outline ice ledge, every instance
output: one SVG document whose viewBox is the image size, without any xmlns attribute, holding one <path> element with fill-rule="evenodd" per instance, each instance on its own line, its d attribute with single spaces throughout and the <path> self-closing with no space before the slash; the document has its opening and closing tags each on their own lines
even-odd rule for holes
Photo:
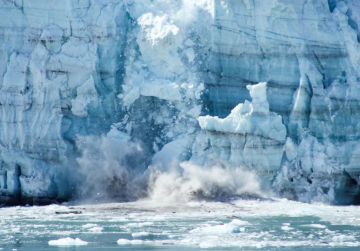
<svg viewBox="0 0 360 251">
<path fill-rule="evenodd" d="M 209 154 L 209 156 L 215 156 L 216 161 L 220 161 L 227 166 L 233 166 L 237 167 L 242 166 L 254 170 L 262 176 L 266 175 L 266 180 L 270 180 L 275 172 L 280 169 L 287 134 L 286 129 L 282 121 L 282 117 L 273 112 L 270 112 L 266 94 L 266 83 L 260 83 L 246 88 L 250 91 L 252 102 L 247 101 L 235 107 L 231 112 L 229 116 L 223 119 L 216 117 L 206 116 L 198 118 L 201 129 L 206 131 L 208 139 L 210 143 L 213 154 Z"/>
<path fill-rule="evenodd" d="M 202 130 L 225 133 L 232 133 L 246 135 L 254 135 L 275 140 L 281 142 L 285 142 L 286 138 L 286 128 L 282 122 L 282 118 L 281 116 L 269 111 L 269 104 L 266 95 L 266 83 L 260 83 L 253 86 L 248 85 L 247 88 L 250 92 L 252 102 L 246 101 L 242 104 L 240 104 L 233 109 L 228 117 L 222 119 L 218 117 L 207 116 L 199 117 L 198 120 Z"/>
</svg>

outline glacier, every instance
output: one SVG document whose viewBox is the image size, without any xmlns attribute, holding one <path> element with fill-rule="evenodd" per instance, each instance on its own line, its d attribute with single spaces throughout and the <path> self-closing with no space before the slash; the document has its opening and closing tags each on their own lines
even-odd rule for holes
<svg viewBox="0 0 360 251">
<path fill-rule="evenodd" d="M 163 197 L 162 192 L 180 190 L 184 181 L 189 193 L 210 196 L 215 187 L 230 193 L 243 193 L 243 177 L 236 181 L 236 175 L 250 177 L 256 176 L 262 189 L 271 190 L 279 196 L 307 202 L 322 202 L 344 204 L 360 203 L 360 132 L 359 128 L 360 114 L 360 3 L 355 0 L 181 0 L 89 0 L 43 1 L 4 0 L 0 2 L 0 204 L 46 204 L 81 197 L 131 200 L 144 196 Z M 206 171 L 210 178 L 218 174 L 228 177 L 230 188 L 213 178 L 208 183 L 199 177 Z M 170 179 L 175 179 L 174 184 L 159 184 Z M 229 170 L 229 176 L 218 169 Z"/>
</svg>

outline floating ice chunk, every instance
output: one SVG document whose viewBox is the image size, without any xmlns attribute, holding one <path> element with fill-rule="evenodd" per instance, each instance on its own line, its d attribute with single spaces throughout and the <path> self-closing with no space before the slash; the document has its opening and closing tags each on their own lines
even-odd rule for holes
<svg viewBox="0 0 360 251">
<path fill-rule="evenodd" d="M 203 227 L 199 227 L 194 229 L 190 231 L 190 233 L 205 234 L 218 234 L 216 235 L 222 234 L 239 233 L 240 231 L 239 227 L 231 224 L 224 224 L 222 225 L 209 226 Z"/>
<path fill-rule="evenodd" d="M 131 241 L 127 239 L 119 239 L 118 241 L 117 239 L 117 244 L 120 245 L 131 245 Z"/>
<path fill-rule="evenodd" d="M 99 226 L 96 224 L 89 223 L 84 225 L 83 224 L 82 228 L 91 228 Z"/>
<path fill-rule="evenodd" d="M 89 243 L 85 241 L 83 241 L 80 239 L 79 238 L 73 239 L 69 237 L 66 238 L 62 238 L 57 240 L 51 240 L 47 243 L 50 245 L 59 246 L 71 246 L 86 245 Z"/>
<path fill-rule="evenodd" d="M 295 229 L 286 225 L 285 225 L 280 228 L 284 231 L 289 231 Z"/>
<path fill-rule="evenodd" d="M 284 231 L 289 231 L 295 229 L 291 227 L 290 228 L 290 223 L 283 223 L 283 226 L 280 228 Z"/>
<path fill-rule="evenodd" d="M 133 240 L 123 239 L 119 239 L 117 242 L 118 245 L 139 245 L 143 244 L 143 241 L 141 240 Z"/>
<path fill-rule="evenodd" d="M 103 227 L 93 227 L 89 229 L 89 231 L 99 233 L 101 233 L 103 229 Z"/>
<path fill-rule="evenodd" d="M 235 219 L 229 223 L 232 225 L 237 226 L 242 226 L 251 225 L 249 222 L 240 220 L 239 219 Z"/>
<path fill-rule="evenodd" d="M 132 237 L 136 238 L 141 237 L 145 237 L 150 235 L 150 233 L 148 232 L 139 232 L 137 233 L 132 233 Z"/>
</svg>

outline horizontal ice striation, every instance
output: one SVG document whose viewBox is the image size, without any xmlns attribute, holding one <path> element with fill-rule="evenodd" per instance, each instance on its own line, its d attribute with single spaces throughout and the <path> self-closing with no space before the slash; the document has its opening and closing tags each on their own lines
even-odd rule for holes
<svg viewBox="0 0 360 251">
<path fill-rule="evenodd" d="M 249 97 L 243 89 L 250 83 L 257 83 L 263 81 L 269 83 L 270 108 L 288 115 L 291 110 L 292 96 L 298 87 L 301 74 L 301 61 L 308 61 L 311 66 L 321 74 L 321 84 L 327 87 L 345 71 L 349 74 L 353 74 L 357 71 L 352 66 L 349 52 L 338 23 L 329 9 L 327 1 L 318 0 L 289 2 L 273 0 L 265 2 L 264 1 L 215 1 L 215 18 L 213 28 L 213 57 L 211 69 L 214 75 L 215 83 L 209 83 L 209 88 L 224 88 L 225 90 L 211 93 L 210 101 L 216 100 L 212 108 L 214 114 L 225 115 L 230 108 Z"/>
<path fill-rule="evenodd" d="M 123 60 L 118 56 L 124 49 L 129 21 L 123 1 L 52 1 L 35 0 L 33 1 L 0 1 L 0 8 L 0 132 L 1 161 L 0 172 L 0 203 L 40 203 L 57 199 L 61 200 L 68 198 L 71 187 L 68 183 L 71 177 L 66 167 L 74 167 L 71 160 L 73 157 L 76 135 L 100 134 L 108 132 L 118 113 L 118 105 L 115 100 L 120 91 L 121 76 L 123 69 Z"/>
<path fill-rule="evenodd" d="M 226 117 L 224 121 L 229 119 L 228 115 L 231 109 L 249 98 L 249 93 L 246 89 L 247 85 L 267 81 L 267 98 L 271 111 L 281 115 L 287 130 L 287 138 L 282 161 L 277 166 L 280 171 L 273 184 L 277 191 L 287 196 L 305 201 L 315 200 L 348 203 L 358 202 L 359 186 L 359 138 L 360 134 L 359 125 L 360 98 L 359 94 L 360 78 L 359 41 L 360 7 L 358 1 L 352 0 L 342 1 L 338 0 L 286 1 L 275 0 L 214 1 L 214 19 L 212 37 L 212 57 L 210 69 L 211 77 L 206 82 L 207 95 L 205 102 L 212 116 Z M 233 134 L 226 135 L 217 129 L 208 134 L 211 142 L 215 142 L 214 132 L 221 134 L 217 140 L 222 142 L 241 141 L 235 140 Z M 222 152 L 229 152 L 229 144 L 224 144 Z M 233 154 L 225 158 L 233 159 L 240 154 Z M 259 153 L 258 158 L 267 159 Z"/>
</svg>

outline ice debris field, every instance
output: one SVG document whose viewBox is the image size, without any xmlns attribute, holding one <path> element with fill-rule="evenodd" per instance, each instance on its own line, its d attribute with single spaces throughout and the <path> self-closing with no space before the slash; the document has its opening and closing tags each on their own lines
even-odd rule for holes
<svg viewBox="0 0 360 251">
<path fill-rule="evenodd" d="M 0 249 L 5 250 L 71 250 L 75 245 L 77 250 L 197 250 L 201 249 L 222 250 L 358 250 L 360 246 L 360 213 L 357 207 L 340 207 L 324 205 L 312 205 L 284 200 L 267 200 L 247 199 L 243 198 L 231 200 L 227 202 L 193 202 L 176 205 L 167 205 L 160 206 L 152 201 L 142 201 L 131 203 L 124 203 L 100 205 L 62 206 L 54 205 L 43 207 L 26 207 L 4 208 L 0 209 Z"/>
</svg>

